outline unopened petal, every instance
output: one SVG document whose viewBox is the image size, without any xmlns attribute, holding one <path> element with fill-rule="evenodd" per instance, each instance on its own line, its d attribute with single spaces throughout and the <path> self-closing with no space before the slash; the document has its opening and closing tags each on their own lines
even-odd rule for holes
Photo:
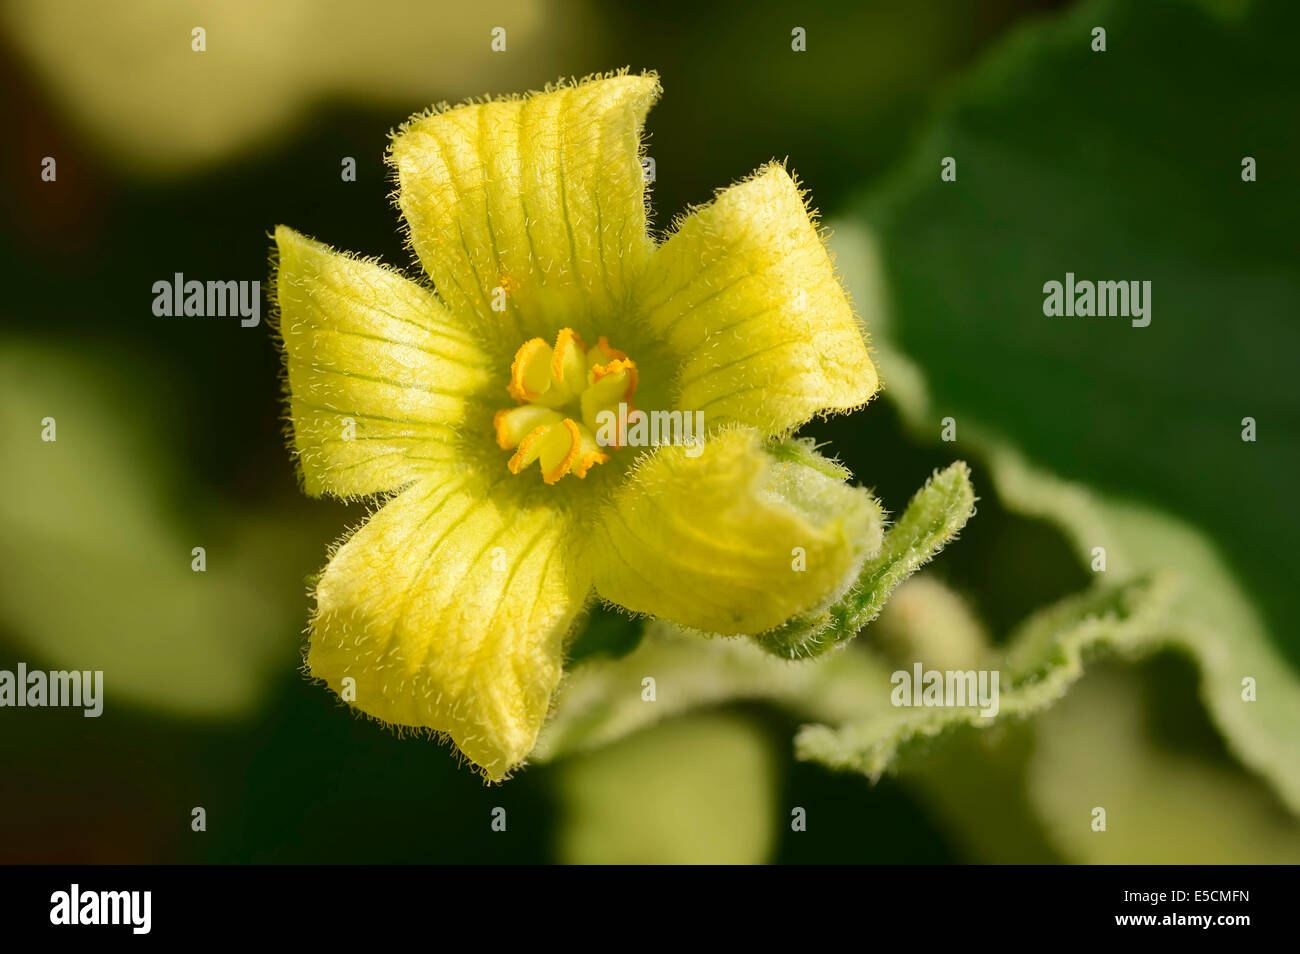
<svg viewBox="0 0 1300 954">
<path fill-rule="evenodd" d="M 590 549 L 596 589 L 603 598 L 634 611 L 658 616 L 704 631 L 729 635 L 759 633 L 843 593 L 864 561 L 878 551 L 882 537 L 882 510 L 867 491 L 846 485 L 830 465 L 818 469 L 798 460 L 773 459 L 752 429 L 729 429 L 700 447 L 665 446 L 640 461 L 605 509 Z"/>
</svg>

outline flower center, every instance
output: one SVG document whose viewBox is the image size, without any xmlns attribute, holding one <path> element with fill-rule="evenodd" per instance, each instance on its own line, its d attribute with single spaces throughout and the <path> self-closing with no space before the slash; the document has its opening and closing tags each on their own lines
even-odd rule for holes
<svg viewBox="0 0 1300 954">
<path fill-rule="evenodd" d="M 603 448 L 621 446 L 622 434 L 610 435 L 609 414 L 617 418 L 620 402 L 629 406 L 638 381 L 636 363 L 601 336 L 597 344 L 588 348 L 573 330 L 562 328 L 553 347 L 540 337 L 527 341 L 515 352 L 508 391 L 519 405 L 498 411 L 493 419 L 498 446 L 515 452 L 506 465 L 514 475 L 538 461 L 546 484 L 554 484 L 570 472 L 583 479 L 594 465 L 610 461 Z"/>
</svg>

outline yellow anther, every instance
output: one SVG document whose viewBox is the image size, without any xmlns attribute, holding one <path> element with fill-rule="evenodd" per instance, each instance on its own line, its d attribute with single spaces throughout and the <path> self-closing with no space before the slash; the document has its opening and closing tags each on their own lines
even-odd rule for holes
<svg viewBox="0 0 1300 954">
<path fill-rule="evenodd" d="M 540 453 L 540 441 L 549 432 L 549 425 L 540 425 L 524 437 L 513 456 L 509 460 L 507 465 L 511 473 L 518 474 L 524 468 L 536 460 Z"/>
<path fill-rule="evenodd" d="M 557 435 L 557 439 L 544 449 L 540 456 L 544 482 L 548 484 L 554 484 L 569 472 L 578 459 L 582 442 L 577 423 L 570 418 L 566 418 L 558 425 L 552 425 L 550 432 Z M 565 433 L 559 433 L 562 427 Z M 558 460 L 554 455 L 558 452 Z"/>
<path fill-rule="evenodd" d="M 586 373 L 586 350 L 581 338 L 570 329 L 564 328 L 559 332 L 553 354 L 551 365 L 551 374 L 554 381 L 562 386 L 571 394 L 580 393 L 584 386 L 584 380 Z"/>
<path fill-rule="evenodd" d="M 617 414 L 619 403 L 628 403 L 638 384 L 636 363 L 601 336 L 595 346 L 588 348 L 577 333 L 567 327 L 560 330 L 553 348 L 541 338 L 529 339 L 516 351 L 507 390 L 520 405 L 498 411 L 493 420 L 496 442 L 503 450 L 515 450 L 506 466 L 516 475 L 538 460 L 546 483 L 553 484 L 570 472 L 583 479 L 593 466 L 611 460 L 596 438 L 597 417 L 603 410 Z M 563 410 L 572 407 L 574 412 L 568 417 Z"/>
<path fill-rule="evenodd" d="M 501 409 L 494 415 L 494 424 L 498 446 L 507 450 L 517 448 L 525 437 L 539 426 L 558 422 L 562 416 L 555 410 L 535 404 L 525 404 L 516 407 Z"/>
<path fill-rule="evenodd" d="M 572 472 L 581 479 L 585 477 L 590 468 L 600 463 L 604 463 L 610 461 L 610 456 L 602 451 L 590 431 L 584 427 L 579 427 L 582 437 L 577 461 L 573 464 Z"/>
<path fill-rule="evenodd" d="M 521 402 L 531 402 L 542 396 L 550 388 L 551 380 L 549 369 L 550 349 L 542 338 L 532 338 L 519 348 L 512 363 L 510 383 L 508 389 L 511 395 Z"/>
</svg>

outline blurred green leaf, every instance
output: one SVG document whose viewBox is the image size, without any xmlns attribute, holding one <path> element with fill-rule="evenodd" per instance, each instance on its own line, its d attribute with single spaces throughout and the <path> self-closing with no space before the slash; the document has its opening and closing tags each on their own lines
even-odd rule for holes
<svg viewBox="0 0 1300 954">
<path fill-rule="evenodd" d="M 995 719 L 981 717 L 978 708 L 904 708 L 891 705 L 891 667 L 872 652 L 850 648 L 816 660 L 784 661 L 741 639 L 707 639 L 668 623 L 650 623 L 638 649 L 618 659 L 593 660 L 569 675 L 531 759 L 544 763 L 577 753 L 593 751 L 665 719 L 700 708 L 742 700 L 763 700 L 811 721 L 796 737 L 797 757 L 836 768 L 862 772 L 874 780 L 908 756 L 921 756 L 935 738 L 969 727 L 987 728 Z M 1175 589 L 1171 578 L 1143 578 L 1115 587 L 1099 586 L 1040 611 L 1018 628 L 1003 652 L 987 654 L 983 666 L 1001 670 L 999 720 L 1032 714 L 1054 703 L 1082 675 L 1085 656 L 1112 653 L 1142 654 L 1162 644 L 1169 627 L 1168 608 Z"/>
<path fill-rule="evenodd" d="M 167 0 L 124 0 L 109 6 L 65 0 L 14 0 L 0 6 L 0 23 L 10 41 L 43 79 L 50 94 L 82 131 L 129 171 L 174 174 L 202 164 L 223 160 L 252 143 L 271 140 L 306 120 L 317 101 L 328 96 L 393 104 L 402 117 L 440 97 L 478 96 L 489 83 L 500 92 L 540 81 L 531 71 L 540 55 L 564 44 L 567 29 L 581 28 L 586 14 L 580 7 L 561 10 L 543 0 L 493 0 L 468 6 L 431 5 L 412 0 L 370 0 L 365 16 L 373 28 L 359 30 L 351 0 L 287 0 L 269 5 L 200 0 L 178 5 Z M 506 23 L 509 57 L 492 52 L 490 30 Z M 192 29 L 204 29 L 204 50 L 195 51 Z"/>
<path fill-rule="evenodd" d="M 988 632 L 962 595 L 944 583 L 933 573 L 922 573 L 906 581 L 897 589 L 872 629 L 870 644 L 882 651 L 891 663 L 909 666 L 919 660 L 929 668 L 966 670 L 980 667 L 989 656 L 991 650 Z"/>
<path fill-rule="evenodd" d="M 970 853 L 970 861 L 983 864 L 1059 864 L 1066 859 L 1052 840 L 1026 790 L 1026 764 L 1035 744 L 1038 720 L 1000 723 L 990 731 L 959 731 L 937 738 L 924 759 L 911 760 L 901 780 Z"/>
<path fill-rule="evenodd" d="M 227 717 L 248 711 L 260 699 L 273 668 L 293 666 L 300 625 L 290 614 L 294 604 L 277 598 L 271 587 L 285 584 L 283 532 L 265 518 L 207 513 L 210 504 L 190 493 L 182 498 L 189 511 L 173 513 L 166 502 L 173 475 L 168 456 L 166 417 L 120 375 L 100 364 L 43 346 L 0 341 L 0 565 L 0 620 L 29 663 L 59 669 L 104 670 L 106 705 L 127 701 L 191 715 Z M 206 572 L 194 572 L 192 549 L 205 547 Z M 56 441 L 42 440 L 44 419 L 53 417 Z"/>
<path fill-rule="evenodd" d="M 560 811 L 557 848 L 560 862 L 572 864 L 757 864 L 769 860 L 776 826 L 776 763 L 770 744 L 758 726 L 736 714 L 710 713 L 672 721 L 636 734 L 598 752 L 567 761 L 556 769 Z"/>
<path fill-rule="evenodd" d="M 934 438 L 942 415 L 956 418 L 959 438 L 986 456 L 998 496 L 1010 508 L 1051 519 L 1070 534 L 1084 563 L 1095 546 L 1105 547 L 1109 573 L 1123 578 L 1157 569 L 1176 569 L 1185 579 L 1174 638 L 1195 655 L 1202 669 L 1202 698 L 1236 756 L 1276 786 L 1292 809 L 1300 812 L 1300 683 L 1292 666 L 1300 657 L 1292 572 L 1278 536 L 1292 509 L 1292 475 L 1300 471 L 1300 396 L 1281 362 L 1300 348 L 1300 326 L 1292 318 L 1300 283 L 1292 224 L 1300 215 L 1300 190 L 1293 169 L 1295 130 L 1277 119 L 1300 113 L 1300 83 L 1290 39 L 1300 27 L 1300 6 L 1259 2 L 1225 20 L 1201 6 L 1166 2 L 1126 4 L 1102 0 L 1017 34 L 968 79 L 900 175 L 840 228 L 839 259 L 860 299 L 887 304 L 887 316 L 872 325 L 887 388 L 918 433 Z M 1138 329 L 1122 318 L 1050 318 L 1043 316 L 1043 284 L 1071 272 L 1081 279 L 1151 280 L 1151 325 Z M 1096 24 L 1107 27 L 1108 51 L 1092 53 L 1089 33 Z M 957 181 L 940 181 L 939 161 L 956 158 Z M 1244 156 L 1257 160 L 1259 182 L 1241 180 Z M 1258 441 L 1242 441 L 1242 418 L 1257 420 Z M 1257 701 L 1242 697 L 1246 678 L 1257 681 Z M 1205 51 L 1213 50 L 1216 70 L 1204 69 Z M 883 258 L 869 260 L 876 240 Z"/>
<path fill-rule="evenodd" d="M 1169 579 L 1143 579 L 1115 587 L 1099 586 L 1083 594 L 1066 599 L 1034 615 L 1013 635 L 1001 660 L 989 664 L 1000 672 L 997 714 L 982 716 L 979 706 L 891 707 L 867 718 L 836 727 L 828 725 L 806 725 L 795 740 L 798 757 L 837 769 L 856 771 L 875 779 L 926 748 L 933 739 L 966 727 L 987 728 L 996 722 L 1034 713 L 1055 703 L 1083 673 L 1084 658 L 1107 652 L 1144 652 L 1156 645 L 1168 622 L 1166 613 L 1172 593 Z"/>
<path fill-rule="evenodd" d="M 828 721 L 839 721 L 861 712 L 864 707 L 887 703 L 888 674 L 864 652 L 842 652 L 815 661 L 793 662 L 777 659 L 743 638 L 707 638 L 659 620 L 648 625 L 638 649 L 619 659 L 592 660 L 568 675 L 531 759 L 543 763 L 577 752 L 590 751 L 668 718 L 703 707 L 741 700 L 766 700 L 800 714 Z"/>
<path fill-rule="evenodd" d="M 577 633 L 567 651 L 566 668 L 571 669 L 593 659 L 604 658 L 618 659 L 633 651 L 639 644 L 644 632 L 645 621 L 613 607 L 597 604 L 575 626 Z"/>
<path fill-rule="evenodd" d="M 1061 704 L 1044 715 L 1037 725 L 1037 739 L 1028 769 L 1028 799 L 1054 840 L 1073 861 L 1092 864 L 1293 864 L 1300 860 L 1300 829 L 1268 792 L 1239 771 L 1159 745 L 1144 724 L 1139 688 L 1131 671 L 1090 674 Z M 1105 809 L 1105 831 L 1093 830 L 1094 809 Z"/>
</svg>

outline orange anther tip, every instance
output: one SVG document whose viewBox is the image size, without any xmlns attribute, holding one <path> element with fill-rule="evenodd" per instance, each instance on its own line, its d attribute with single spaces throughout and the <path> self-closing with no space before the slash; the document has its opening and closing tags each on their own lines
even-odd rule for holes
<svg viewBox="0 0 1300 954">
<path fill-rule="evenodd" d="M 514 445 L 509 442 L 509 436 L 505 429 L 504 421 L 505 415 L 512 409 L 504 408 L 499 410 L 494 414 L 493 423 L 497 442 L 499 447 L 506 450 L 512 449 Z"/>
<path fill-rule="evenodd" d="M 542 424 L 533 429 L 520 443 L 515 453 L 508 462 L 508 467 L 513 474 L 519 474 L 525 465 L 525 457 L 532 443 L 543 435 L 550 425 Z"/>
</svg>

